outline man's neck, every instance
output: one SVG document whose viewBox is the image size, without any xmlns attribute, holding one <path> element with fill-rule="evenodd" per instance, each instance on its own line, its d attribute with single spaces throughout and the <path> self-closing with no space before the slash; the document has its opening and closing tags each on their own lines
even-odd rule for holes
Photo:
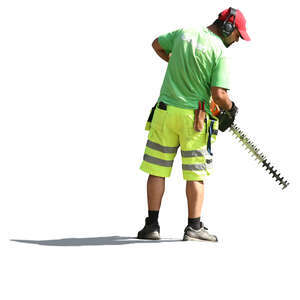
<svg viewBox="0 0 300 300">
<path fill-rule="evenodd" d="M 209 30 L 218 36 L 222 39 L 222 36 L 219 29 L 217 25 L 213 24 L 209 26 L 206 27 L 209 29 Z"/>
</svg>

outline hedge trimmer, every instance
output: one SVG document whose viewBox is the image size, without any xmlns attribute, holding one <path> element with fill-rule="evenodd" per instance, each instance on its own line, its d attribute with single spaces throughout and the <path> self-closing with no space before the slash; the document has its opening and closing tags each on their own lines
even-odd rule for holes
<svg viewBox="0 0 300 300">
<path fill-rule="evenodd" d="M 286 188 L 289 184 L 290 183 L 286 180 L 284 178 L 274 167 L 267 159 L 266 157 L 258 148 L 247 136 L 236 124 L 232 124 L 229 129 L 233 135 L 234 136 L 238 139 L 253 157 L 257 160 L 258 160 L 259 165 L 261 163 L 263 168 L 265 168 L 265 170 L 269 172 L 279 185 L 282 185 L 282 189 Z"/>
<path fill-rule="evenodd" d="M 289 183 L 274 167 L 267 159 L 266 156 L 259 149 L 236 124 L 233 123 L 234 119 L 237 109 L 234 103 L 233 104 L 232 111 L 220 111 L 219 107 L 214 103 L 212 102 L 210 107 L 213 115 L 218 117 L 220 122 L 219 127 L 220 131 L 225 131 L 228 127 L 231 132 L 243 145 L 248 151 L 258 162 L 262 164 L 262 166 L 265 170 L 269 172 L 279 185 L 282 185 L 282 189 L 286 188 L 289 184 Z"/>
</svg>

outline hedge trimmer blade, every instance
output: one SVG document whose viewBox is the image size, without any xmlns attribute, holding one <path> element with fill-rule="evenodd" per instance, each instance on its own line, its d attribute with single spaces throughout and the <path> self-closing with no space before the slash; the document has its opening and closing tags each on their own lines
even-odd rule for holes
<svg viewBox="0 0 300 300">
<path fill-rule="evenodd" d="M 249 153 L 251 153 L 254 157 L 260 163 L 262 163 L 262 167 L 263 167 L 267 168 L 264 170 L 269 171 L 269 172 L 279 185 L 282 185 L 282 189 L 286 188 L 289 184 L 289 182 L 282 177 L 280 173 L 276 170 L 266 158 L 266 157 L 258 148 L 246 135 L 236 124 L 232 124 L 230 128 L 229 128 L 232 134 L 245 146 Z"/>
</svg>

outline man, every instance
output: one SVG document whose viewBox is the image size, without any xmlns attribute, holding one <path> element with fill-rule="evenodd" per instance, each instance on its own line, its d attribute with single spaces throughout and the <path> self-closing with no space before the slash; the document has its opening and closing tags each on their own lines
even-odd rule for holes
<svg viewBox="0 0 300 300">
<path fill-rule="evenodd" d="M 158 215 L 165 188 L 165 178 L 170 176 L 173 163 L 178 147 L 181 146 L 183 177 L 186 181 L 186 195 L 188 203 L 188 224 L 184 231 L 183 240 L 200 240 L 217 241 L 217 237 L 209 233 L 200 220 L 204 193 L 204 178 L 211 174 L 212 153 L 211 146 L 215 140 L 220 121 L 220 130 L 225 131 L 233 122 L 238 107 L 229 99 L 227 92 L 229 88 L 229 79 L 227 59 L 224 50 L 241 38 L 247 41 L 251 40 L 246 31 L 246 21 L 242 13 L 238 10 L 230 8 L 221 12 L 217 20 L 211 25 L 196 31 L 192 29 L 180 29 L 158 37 L 154 41 L 152 45 L 157 54 L 164 60 L 168 62 L 168 66 L 157 104 L 153 109 L 148 121 L 150 129 L 144 156 L 140 169 L 150 174 L 147 182 L 148 216 L 143 229 L 138 232 L 138 239 L 160 239 L 160 229 L 158 221 Z M 219 120 L 213 116 L 210 107 L 210 97 L 222 110 Z"/>
</svg>

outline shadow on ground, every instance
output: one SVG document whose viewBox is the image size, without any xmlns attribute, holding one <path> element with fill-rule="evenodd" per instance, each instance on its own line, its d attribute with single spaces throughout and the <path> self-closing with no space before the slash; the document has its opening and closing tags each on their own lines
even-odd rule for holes
<svg viewBox="0 0 300 300">
<path fill-rule="evenodd" d="M 105 236 L 107 237 L 102 237 L 80 238 L 67 238 L 63 239 L 45 240 L 27 240 L 11 239 L 11 241 L 23 243 L 34 244 L 46 246 L 95 246 L 116 245 L 134 244 L 151 243 L 158 243 L 175 242 L 182 241 L 177 239 L 171 239 L 149 240 L 140 240 L 133 237 L 111 236 Z"/>
</svg>

